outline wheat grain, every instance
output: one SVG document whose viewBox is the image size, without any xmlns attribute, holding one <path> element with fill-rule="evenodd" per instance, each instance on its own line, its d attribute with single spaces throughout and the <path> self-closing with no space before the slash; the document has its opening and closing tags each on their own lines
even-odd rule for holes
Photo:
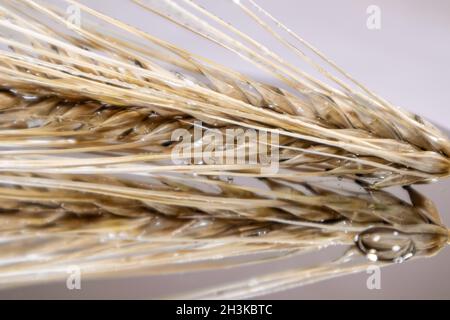
<svg viewBox="0 0 450 320">
<path fill-rule="evenodd" d="M 376 248 L 380 260 L 391 262 L 406 252 L 391 250 L 394 245 L 409 250 L 405 243 L 413 242 L 416 257 L 435 253 L 446 243 L 448 235 L 432 207 L 420 205 L 421 195 L 409 188 L 413 203 L 409 204 L 384 191 L 353 191 L 349 188 L 341 188 L 336 191 L 316 183 L 303 184 L 309 194 L 298 186 L 272 180 L 267 182 L 266 187 L 247 187 L 209 179 L 152 176 L 152 184 L 94 176 L 81 178 L 70 177 L 58 178 L 11 176 L 0 176 L 2 186 L 0 190 L 1 206 L 1 239 L 2 251 L 0 269 L 0 282 L 3 287 L 64 277 L 67 265 L 79 264 L 86 277 L 133 274 L 159 274 L 185 271 L 198 271 L 207 268 L 225 268 L 283 258 L 285 254 L 301 254 L 331 245 L 354 246 L 353 238 L 360 233 L 368 247 Z M 288 283 L 318 279 L 330 273 L 336 273 L 333 264 L 305 270 L 289 271 Z M 359 270 L 369 262 L 355 259 L 341 267 Z M 228 261 L 234 256 L 270 254 L 248 260 Z M 275 275 L 269 275 L 275 289 L 282 289 L 284 282 Z M 260 294 L 266 291 L 262 285 L 258 290 L 247 291 L 239 289 L 237 294 Z M 385 232 L 390 225 L 395 231 L 404 233 L 408 237 L 397 237 Z M 35 279 L 35 273 L 45 274 L 45 279 Z M 377 235 L 382 239 L 376 242 L 370 240 Z M 108 191 L 101 184 L 110 186 Z M 266 202 L 261 206 L 257 200 Z M 354 261 L 359 267 L 351 266 Z M 227 199 L 221 207 L 222 199 Z M 218 263 L 219 255 L 223 261 Z"/>
<path fill-rule="evenodd" d="M 0 43 L 8 48 L 0 48 L 0 244 L 0 285 L 4 287 L 32 283 L 40 273 L 39 282 L 61 278 L 68 264 L 79 264 L 88 276 L 155 274 L 229 267 L 260 262 L 313 251 L 331 245 L 347 245 L 351 249 L 341 259 L 315 267 L 266 275 L 252 281 L 194 293 L 189 297 L 242 298 L 272 292 L 334 276 L 363 270 L 369 262 L 361 257 L 373 249 L 382 265 L 412 257 L 429 256 L 439 251 L 448 240 L 448 230 L 442 225 L 436 207 L 425 197 L 408 186 L 409 203 L 379 188 L 430 182 L 450 175 L 450 143 L 446 136 L 428 122 L 389 103 L 355 80 L 328 58 L 265 11 L 253 0 L 237 2 L 235 6 L 318 72 L 317 77 L 286 61 L 283 57 L 190 0 L 132 1 L 145 11 L 150 11 L 232 52 L 281 81 L 284 87 L 265 84 L 167 42 L 72 0 L 60 1 L 79 7 L 83 13 L 83 26 L 68 25 L 62 10 L 43 1 L 12 1 L 0 5 Z M 173 164 L 173 151 L 184 142 L 171 139 L 175 130 L 184 129 L 192 134 L 200 125 L 202 129 L 216 129 L 225 134 L 228 129 L 251 129 L 280 135 L 278 144 L 268 143 L 268 149 L 280 149 L 278 173 L 263 173 L 261 164 L 200 164 L 190 160 L 183 164 Z M 330 177 L 339 177 L 337 188 L 330 186 Z M 237 180 L 231 184 L 217 177 Z M 382 241 L 373 244 L 373 236 L 378 236 Z M 290 42 L 282 33 L 292 37 L 297 43 Z M 401 248 L 398 252 L 392 250 L 394 244 Z"/>
<path fill-rule="evenodd" d="M 436 129 L 422 119 L 376 101 L 370 97 L 356 91 L 344 92 L 321 85 L 317 87 L 317 81 L 307 86 L 307 91 L 299 89 L 299 84 L 292 85 L 304 98 L 254 81 L 214 64 L 206 66 L 195 60 L 200 59 L 97 12 L 70 0 L 88 13 L 130 33 L 154 42 L 191 65 L 190 70 L 207 77 L 208 83 L 182 79 L 150 61 L 140 62 L 138 67 L 129 63 L 143 60 L 142 55 L 134 55 L 130 48 L 118 45 L 112 48 L 105 35 L 74 27 L 77 32 L 85 38 L 83 46 L 103 50 L 104 56 L 78 47 L 82 41 L 65 37 L 55 32 L 51 33 L 38 22 L 33 22 L 31 27 L 23 28 L 24 19 L 19 16 L 10 16 L 16 23 L 4 22 L 2 27 L 33 37 L 33 42 L 39 42 L 38 48 L 3 38 L 5 42 L 24 52 L 19 55 L 3 52 L 4 86 L 18 88 L 30 82 L 36 91 L 36 80 L 43 91 L 68 97 L 88 97 L 108 103 L 125 106 L 132 104 L 160 113 L 164 110 L 186 114 L 216 125 L 217 121 L 265 130 L 275 130 L 281 134 L 304 142 L 329 148 L 324 153 L 330 158 L 335 158 L 337 153 L 343 153 L 345 161 L 361 163 L 349 156 L 356 154 L 359 160 L 363 160 L 385 179 L 375 178 L 374 185 L 380 187 L 395 184 L 407 184 L 420 180 L 430 181 L 434 178 L 448 175 L 449 165 L 447 156 L 449 147 L 448 140 Z M 63 18 L 56 13 L 32 1 L 25 1 L 29 6 L 62 23 Z M 342 174 L 338 167 L 336 171 L 319 169 L 316 174 Z M 387 167 L 391 167 L 402 175 L 386 175 Z M 21 84 L 7 76 L 19 73 L 21 77 Z M 240 43 L 239 48 L 254 55 L 257 54 Z M 116 59 L 109 57 L 111 51 L 120 56 Z M 32 56 L 26 52 L 38 52 L 40 57 Z M 48 77 L 58 78 L 58 85 Z M 4 8 L 3 12 L 8 17 L 9 11 Z M 146 68 L 140 67 L 152 63 Z"/>
</svg>

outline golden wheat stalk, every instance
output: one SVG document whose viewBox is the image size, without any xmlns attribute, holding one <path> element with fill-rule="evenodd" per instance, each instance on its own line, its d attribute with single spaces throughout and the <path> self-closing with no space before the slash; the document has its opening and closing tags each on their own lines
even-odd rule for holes
<svg viewBox="0 0 450 320">
<path fill-rule="evenodd" d="M 359 250 L 384 264 L 402 261 L 412 257 L 429 256 L 439 251 L 448 240 L 448 234 L 431 202 L 409 187 L 410 204 L 384 191 L 357 189 L 351 184 L 334 190 L 319 183 L 289 184 L 272 180 L 256 187 L 241 186 L 218 180 L 180 177 L 152 177 L 152 184 L 97 176 L 56 178 L 10 175 L 0 177 L 3 186 L 0 190 L 1 206 L 1 244 L 0 283 L 2 287 L 59 279 L 66 276 L 65 270 L 72 265 L 78 265 L 86 278 L 90 277 L 136 275 L 196 271 L 212 268 L 226 268 L 278 259 L 309 252 L 332 245 L 345 245 Z M 334 275 L 358 270 L 369 265 L 370 261 L 358 259 L 353 249 L 353 258 L 304 270 L 293 270 L 262 277 L 268 286 L 252 287 L 250 291 L 245 290 L 245 284 L 212 293 L 196 293 L 191 297 L 243 297 L 281 290 L 287 286 L 315 281 Z"/>
<path fill-rule="evenodd" d="M 305 171 L 321 175 L 355 173 L 359 166 L 370 167 L 369 174 L 375 187 L 426 181 L 449 175 L 449 143 L 445 136 L 421 118 L 398 109 L 368 93 L 360 93 L 345 86 L 343 90 L 332 88 L 291 66 L 266 48 L 263 56 L 253 48 L 261 45 L 214 17 L 220 25 L 226 26 L 239 35 L 233 41 L 221 31 L 202 20 L 198 15 L 207 13 L 190 1 L 182 1 L 189 4 L 194 12 L 189 12 L 170 1 L 166 2 L 169 8 L 190 21 L 189 26 L 201 25 L 206 35 L 192 27 L 190 29 L 244 56 L 251 56 L 253 62 L 280 77 L 293 89 L 293 93 L 262 84 L 193 55 L 73 1 L 66 1 L 78 6 L 86 13 L 122 31 L 150 42 L 151 46 L 137 48 L 132 41 L 128 43 L 91 28 L 71 27 L 77 35 L 71 36 L 53 31 L 43 22 L 27 19 L 30 13 L 43 15 L 65 25 L 64 17 L 55 10 L 30 0 L 10 4 L 13 8 L 2 7 L 0 11 L 7 20 L 0 21 L 0 27 L 19 38 L 31 39 L 29 43 L 13 40 L 9 37 L 2 37 L 0 41 L 14 48 L 14 52 L 2 52 L 2 85 L 21 92 L 58 95 L 64 98 L 77 97 L 92 98 L 101 102 L 126 107 L 133 105 L 162 114 L 180 113 L 199 119 L 212 126 L 228 124 L 272 132 L 300 141 L 300 145 L 295 150 L 327 162 L 339 162 L 335 170 L 320 168 L 311 170 L 307 165 Z M 173 64 L 199 76 L 195 81 L 165 69 L 157 61 Z M 170 18 L 158 9 L 144 5 L 148 8 Z M 181 18 L 177 23 L 187 27 Z M 319 68 L 329 77 L 335 77 Z M 170 58 L 164 58 L 166 52 Z"/>
<path fill-rule="evenodd" d="M 124 109 L 95 102 L 67 101 L 56 98 L 44 98 L 30 101 L 6 92 L 0 94 L 2 105 L 0 124 L 0 139 L 5 149 L 0 151 L 0 171 L 63 173 L 89 173 L 176 172 L 193 172 L 204 175 L 212 175 L 223 174 L 243 176 L 262 176 L 257 165 L 191 165 L 191 159 L 184 165 L 170 165 L 167 161 L 163 167 L 160 162 L 173 160 L 173 149 L 184 142 L 171 141 L 171 135 L 177 129 L 184 128 L 192 132 L 195 127 L 195 118 L 169 115 L 161 116 L 142 108 L 131 108 Z M 269 176 L 289 179 L 328 175 L 342 175 L 369 181 L 380 177 L 374 168 L 369 165 L 332 157 L 345 157 L 345 153 L 333 147 L 318 145 L 283 136 L 276 147 L 280 148 L 280 172 Z M 387 173 L 390 183 L 413 183 L 422 179 L 412 176 L 404 176 L 397 173 Z M 77 153 L 89 153 L 96 152 L 96 158 L 77 159 Z M 228 125 L 217 128 L 225 137 L 227 129 L 235 129 L 240 127 Z M 360 157 L 359 161 L 364 161 L 364 157 Z M 366 174 L 366 179 L 360 175 Z M 93 167 L 97 162 L 98 168 Z"/>
<path fill-rule="evenodd" d="M 262 83 L 194 54 L 72 0 L 61 0 L 60 4 L 77 6 L 83 13 L 82 26 L 68 24 L 61 8 L 52 6 L 45 1 L 15 0 L 0 5 L 0 43 L 10 49 L 0 49 L 0 208 L 0 283 L 3 287 L 62 278 L 68 265 L 79 265 L 87 277 L 138 274 L 156 274 L 230 267 L 261 262 L 316 250 L 331 245 L 347 245 L 352 249 L 342 259 L 315 267 L 266 275 L 251 281 L 194 293 L 188 297 L 242 298 L 271 292 L 361 270 L 370 263 L 364 256 L 385 264 L 437 253 L 448 240 L 448 233 L 431 201 L 411 188 L 406 186 L 411 202 L 406 202 L 379 188 L 428 182 L 450 175 L 450 142 L 438 129 L 420 117 L 399 109 L 370 91 L 251 0 L 231 2 L 239 9 L 318 72 L 317 78 L 288 63 L 279 55 L 192 1 L 132 1 L 145 11 L 150 11 L 233 52 L 283 83 L 285 89 Z M 199 127 L 225 132 L 229 129 L 251 129 L 280 135 L 278 143 L 269 143 L 267 147 L 280 149 L 278 173 L 263 173 L 261 164 L 232 164 L 172 163 L 174 150 L 184 142 L 171 139 L 175 130 L 184 129 L 191 133 Z M 338 176 L 337 188 L 330 185 L 332 176 Z"/>
</svg>

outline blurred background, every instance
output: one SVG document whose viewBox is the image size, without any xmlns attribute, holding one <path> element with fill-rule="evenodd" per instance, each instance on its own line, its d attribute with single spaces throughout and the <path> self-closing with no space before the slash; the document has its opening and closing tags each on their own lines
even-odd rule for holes
<svg viewBox="0 0 450 320">
<path fill-rule="evenodd" d="M 284 0 L 258 0 L 259 4 L 301 36 L 318 48 L 341 67 L 378 94 L 391 102 L 430 120 L 446 130 L 450 128 L 450 7 L 450 1 L 446 0 Z M 165 296 L 171 293 L 242 279 L 263 272 L 313 265 L 332 256 L 338 257 L 342 250 L 328 249 L 319 253 L 274 263 L 216 272 L 212 271 L 159 277 L 136 277 L 132 275 L 127 279 L 82 280 L 82 289 L 69 291 L 63 282 L 0 291 L 0 299 L 38 298 L 42 299 L 143 298 L 151 298 Z M 446 248 L 433 258 L 416 260 L 382 269 L 380 290 L 368 290 L 366 284 L 369 274 L 364 273 L 346 276 L 262 297 L 269 299 L 450 299 L 450 248 Z M 263 81 L 279 85 L 266 74 L 219 47 L 176 27 L 124 0 L 86 0 L 81 2 L 195 53 L 200 54 Z M 289 61 L 302 65 L 251 21 L 232 5 L 231 0 L 203 0 L 196 1 L 271 48 L 275 48 L 286 56 Z M 446 224 L 450 226 L 450 180 L 417 188 L 423 191 L 436 203 Z M 368 29 L 367 22 L 371 15 L 366 9 L 374 5 L 380 9 L 380 29 Z"/>
</svg>

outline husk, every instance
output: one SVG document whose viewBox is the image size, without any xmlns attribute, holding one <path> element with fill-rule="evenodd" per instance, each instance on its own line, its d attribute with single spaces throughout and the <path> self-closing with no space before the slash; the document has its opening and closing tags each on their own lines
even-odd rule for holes
<svg viewBox="0 0 450 320">
<path fill-rule="evenodd" d="M 425 120 L 389 103 L 355 80 L 316 49 L 277 20 L 252 0 L 235 2 L 237 8 L 317 71 L 317 76 L 308 73 L 192 1 L 132 1 L 143 10 L 150 11 L 221 46 L 265 71 L 284 85 L 279 87 L 263 83 L 185 50 L 72 0 L 61 1 L 61 5 L 77 5 L 83 13 L 83 26 L 67 25 L 63 10 L 44 1 L 23 0 L 4 3 L 0 7 L 0 43 L 10 48 L 0 50 L 0 227 L 0 285 L 4 287 L 61 279 L 68 265 L 79 265 L 87 277 L 121 276 L 172 273 L 231 267 L 264 262 L 318 250 L 331 245 L 342 245 L 350 248 L 344 257 L 315 267 L 272 273 L 241 283 L 190 294 L 193 298 L 243 298 L 272 292 L 362 270 L 372 263 L 364 258 L 367 248 L 361 248 L 361 236 L 372 245 L 380 265 L 403 261 L 408 258 L 434 255 L 448 242 L 448 230 L 442 225 L 436 208 L 429 199 L 406 186 L 411 201 L 405 201 L 380 188 L 430 182 L 450 175 L 450 144 L 446 136 Z M 280 135 L 279 142 L 267 147 L 280 149 L 279 171 L 265 174 L 260 164 L 229 164 L 171 163 L 173 150 L 183 142 L 170 140 L 174 130 L 183 128 L 191 132 L 199 126 L 199 120 L 203 129 L 251 129 Z M 381 236 L 380 244 L 370 243 L 371 236 Z M 389 249 L 396 245 L 406 250 L 396 253 Z"/>
</svg>

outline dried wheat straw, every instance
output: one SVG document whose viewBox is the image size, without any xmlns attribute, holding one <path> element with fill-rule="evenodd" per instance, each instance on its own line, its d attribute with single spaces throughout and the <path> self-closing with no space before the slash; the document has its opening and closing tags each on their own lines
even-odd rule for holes
<svg viewBox="0 0 450 320">
<path fill-rule="evenodd" d="M 62 10 L 43 1 L 14 0 L 0 5 L 0 103 L 0 285 L 4 287 L 58 279 L 64 276 L 67 265 L 78 264 L 88 277 L 160 274 L 232 267 L 264 262 L 318 250 L 331 245 L 344 245 L 352 247 L 342 258 L 319 266 L 267 274 L 253 280 L 189 294 L 194 298 L 243 298 L 277 291 L 335 276 L 364 270 L 370 262 L 362 258 L 371 248 L 382 265 L 412 257 L 429 256 L 439 251 L 448 240 L 448 233 L 431 201 L 410 187 L 406 187 L 410 197 L 409 203 L 379 188 L 430 182 L 450 174 L 450 143 L 446 136 L 425 120 L 393 105 L 370 91 L 252 0 L 233 2 L 235 6 L 311 67 L 316 76 L 292 64 L 245 33 L 190 0 L 132 1 L 144 11 L 150 11 L 234 53 L 282 82 L 284 87 L 265 84 L 167 42 L 72 0 L 62 0 L 61 4 L 78 6 L 83 14 L 82 26 L 68 25 Z M 173 151 L 181 142 L 170 140 L 174 130 L 183 128 L 192 132 L 200 119 L 203 128 L 214 128 L 224 132 L 232 127 L 280 134 L 279 144 L 267 146 L 280 148 L 280 170 L 276 173 L 263 173 L 259 164 L 248 165 L 171 163 Z M 338 176 L 337 188 L 330 186 L 329 177 Z M 372 242 L 373 236 L 382 239 L 377 243 Z"/>
</svg>

